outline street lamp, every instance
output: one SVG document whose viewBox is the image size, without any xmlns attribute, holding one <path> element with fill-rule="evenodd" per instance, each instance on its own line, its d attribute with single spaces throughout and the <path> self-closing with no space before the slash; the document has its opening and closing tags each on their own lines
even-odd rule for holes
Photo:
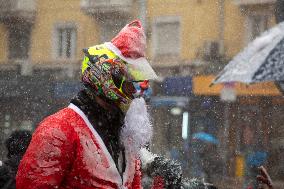
<svg viewBox="0 0 284 189">
<path fill-rule="evenodd" d="M 173 109 L 172 107 L 170 111 L 172 115 L 177 116 L 181 114 L 182 110 L 180 107 L 173 107 Z"/>
<path fill-rule="evenodd" d="M 229 144 L 228 146 L 229 140 L 229 129 L 230 125 L 229 120 L 229 115 L 230 103 L 235 102 L 237 97 L 236 92 L 234 87 L 234 83 L 225 83 L 222 90 L 221 89 L 220 98 L 222 102 L 223 100 L 224 104 L 224 132 L 223 151 L 224 165 L 223 168 L 223 175 L 227 175 L 227 166 L 226 166 L 228 159 L 228 150 Z"/>
<path fill-rule="evenodd" d="M 182 118 L 182 137 L 185 141 L 186 140 L 188 139 L 188 135 L 189 119 L 189 114 L 188 112 L 184 112 L 182 113 L 182 108 L 178 107 L 174 107 L 170 109 L 170 113 L 175 116 L 178 116 L 182 114 L 183 117 Z"/>
<path fill-rule="evenodd" d="M 185 140 L 189 139 L 188 138 L 188 132 L 189 118 L 189 113 L 187 112 L 183 112 L 182 128 L 182 138 Z"/>
</svg>

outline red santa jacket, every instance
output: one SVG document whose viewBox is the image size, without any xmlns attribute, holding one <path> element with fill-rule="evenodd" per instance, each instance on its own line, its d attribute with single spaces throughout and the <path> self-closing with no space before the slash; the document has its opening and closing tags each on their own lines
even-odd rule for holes
<svg viewBox="0 0 284 189">
<path fill-rule="evenodd" d="M 126 167 L 122 178 L 120 175 L 113 160 L 101 138 L 95 130 L 84 113 L 76 105 L 70 104 L 69 107 L 62 110 L 48 117 L 41 122 L 34 134 L 31 142 L 19 166 L 16 178 L 16 183 L 17 189 L 96 189 L 112 189 L 116 188 L 133 189 L 141 189 L 141 181 L 140 162 L 125 149 L 126 163 Z"/>
</svg>

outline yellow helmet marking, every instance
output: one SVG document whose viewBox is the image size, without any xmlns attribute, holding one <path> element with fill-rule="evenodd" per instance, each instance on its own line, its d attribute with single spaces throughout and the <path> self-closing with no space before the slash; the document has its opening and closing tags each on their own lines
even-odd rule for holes
<svg viewBox="0 0 284 189">
<path fill-rule="evenodd" d="M 116 56 L 113 52 L 106 48 L 107 47 L 103 44 L 99 45 L 96 45 L 88 48 L 88 53 L 91 55 L 96 56 L 96 55 L 100 57 L 100 56 L 105 55 L 110 59 L 118 58 L 118 56 Z M 89 66 L 88 67 L 89 58 L 85 56 L 83 61 L 82 62 L 82 66 L 81 68 L 83 74 L 84 72 Z"/>
</svg>

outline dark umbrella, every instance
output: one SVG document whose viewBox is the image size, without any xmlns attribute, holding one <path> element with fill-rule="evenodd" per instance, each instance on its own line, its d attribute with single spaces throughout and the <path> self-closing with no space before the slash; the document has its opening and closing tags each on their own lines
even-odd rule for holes
<svg viewBox="0 0 284 189">
<path fill-rule="evenodd" d="M 278 81 L 280 82 L 275 82 L 277 87 L 278 87 L 278 88 L 282 93 L 283 95 L 284 93 L 284 81 Z"/>
<path fill-rule="evenodd" d="M 214 84 L 219 83 L 234 82 L 236 81 L 250 84 L 251 83 L 261 82 L 268 81 L 273 81 L 280 82 L 284 81 L 284 21 L 264 33 L 249 44 L 244 50 L 234 57 L 224 69 L 220 72 L 212 83 Z"/>
<path fill-rule="evenodd" d="M 284 20 L 284 1 L 282 0 L 277 0 L 275 6 L 275 14 L 276 22 L 279 23 L 283 22 Z M 282 93 L 283 95 L 284 93 L 284 81 L 279 81 L 281 82 L 275 82 L 277 87 L 278 87 L 278 88 Z"/>
</svg>

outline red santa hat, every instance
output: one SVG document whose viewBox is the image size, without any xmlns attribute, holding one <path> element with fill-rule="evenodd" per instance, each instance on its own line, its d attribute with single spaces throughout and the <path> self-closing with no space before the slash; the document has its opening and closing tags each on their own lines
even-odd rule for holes
<svg viewBox="0 0 284 189">
<path fill-rule="evenodd" d="M 158 78 L 156 74 L 145 57 L 146 52 L 146 37 L 141 23 L 139 20 L 135 20 L 125 26 L 111 41 L 112 42 L 106 42 L 105 44 L 107 48 L 113 52 L 120 58 L 128 63 L 132 65 L 137 69 L 144 74 L 145 78 L 142 79 L 153 79 Z"/>
</svg>

